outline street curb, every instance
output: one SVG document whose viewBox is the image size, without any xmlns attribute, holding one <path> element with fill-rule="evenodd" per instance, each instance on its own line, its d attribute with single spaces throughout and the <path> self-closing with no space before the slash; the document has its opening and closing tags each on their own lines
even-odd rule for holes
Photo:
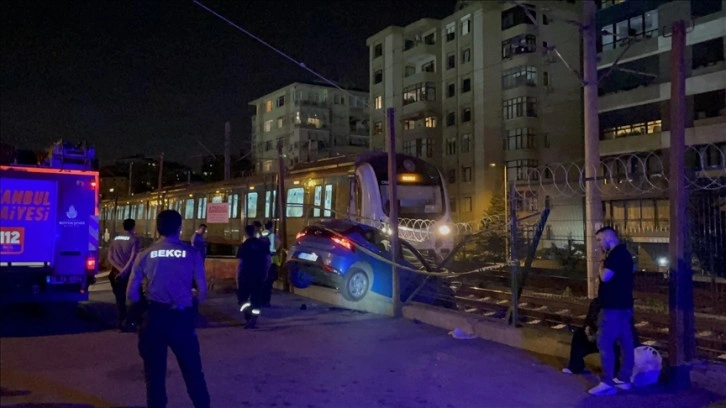
<svg viewBox="0 0 726 408">
<path fill-rule="evenodd" d="M 404 305 L 402 312 L 405 318 L 448 330 L 459 328 L 480 338 L 538 354 L 551 356 L 567 360 L 569 356 L 571 336 L 567 333 L 538 327 L 523 327 L 515 328 L 485 317 L 474 316 L 457 311 L 444 310 L 421 304 Z M 699 362 L 691 366 L 691 380 L 693 384 L 701 388 L 722 396 L 726 396 L 726 366 L 707 362 Z M 599 358 L 588 359 L 589 365 L 601 368 Z"/>
</svg>

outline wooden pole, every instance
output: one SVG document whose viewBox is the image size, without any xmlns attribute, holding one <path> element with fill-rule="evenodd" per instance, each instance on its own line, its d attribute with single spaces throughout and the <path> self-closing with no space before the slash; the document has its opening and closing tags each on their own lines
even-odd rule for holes
<svg viewBox="0 0 726 408">
<path fill-rule="evenodd" d="M 673 22 L 672 31 L 671 71 L 671 117 L 669 161 L 670 197 L 670 225 L 669 248 L 670 262 L 669 291 L 669 339 L 668 344 L 670 373 L 669 377 L 671 388 L 682 389 L 690 387 L 690 365 L 695 353 L 693 293 L 691 258 L 687 240 L 688 236 L 687 208 L 688 202 L 685 180 L 685 132 L 686 108 L 685 81 L 686 71 L 684 58 L 686 43 L 686 26 L 684 20 Z"/>
</svg>

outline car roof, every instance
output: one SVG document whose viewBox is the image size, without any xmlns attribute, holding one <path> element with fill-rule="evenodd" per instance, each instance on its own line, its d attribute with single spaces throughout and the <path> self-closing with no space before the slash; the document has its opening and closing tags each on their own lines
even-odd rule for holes
<svg viewBox="0 0 726 408">
<path fill-rule="evenodd" d="M 344 232 L 350 230 L 351 228 L 358 227 L 364 231 L 375 231 L 376 229 L 368 225 L 354 222 L 349 220 L 333 219 L 318 222 L 317 224 L 325 228 L 333 230 L 337 232 Z"/>
</svg>

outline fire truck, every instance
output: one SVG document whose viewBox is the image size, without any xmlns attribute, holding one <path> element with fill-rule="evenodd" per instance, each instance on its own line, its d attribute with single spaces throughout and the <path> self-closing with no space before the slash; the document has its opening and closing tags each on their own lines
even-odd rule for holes
<svg viewBox="0 0 726 408">
<path fill-rule="evenodd" d="M 75 145 L 61 141 L 51 147 L 47 158 L 39 163 L 28 165 L 16 164 L 0 166 L 0 303 L 19 303 L 76 302 L 88 299 L 88 286 L 94 282 L 98 269 L 99 172 L 95 170 L 96 164 L 94 149 L 85 144 Z"/>
</svg>

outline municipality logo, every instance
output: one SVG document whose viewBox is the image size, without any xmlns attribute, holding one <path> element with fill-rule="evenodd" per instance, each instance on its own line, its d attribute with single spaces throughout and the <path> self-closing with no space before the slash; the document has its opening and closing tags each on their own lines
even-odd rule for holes
<svg viewBox="0 0 726 408">
<path fill-rule="evenodd" d="M 78 214 L 76 210 L 73 205 L 71 205 L 66 213 L 68 219 L 74 219 L 76 218 Z"/>
</svg>

